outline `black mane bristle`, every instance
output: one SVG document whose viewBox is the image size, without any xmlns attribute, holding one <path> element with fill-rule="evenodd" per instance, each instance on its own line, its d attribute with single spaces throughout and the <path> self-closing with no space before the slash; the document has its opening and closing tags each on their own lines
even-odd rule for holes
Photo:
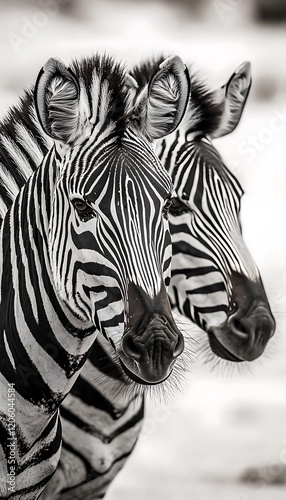
<svg viewBox="0 0 286 500">
<path fill-rule="evenodd" d="M 95 68 L 102 82 L 107 81 L 109 86 L 111 101 L 108 113 L 108 118 L 112 120 L 116 123 L 116 134 L 121 135 L 125 130 L 128 123 L 127 102 L 127 90 L 125 84 L 126 70 L 122 63 L 116 62 L 112 56 L 106 54 L 102 55 L 96 54 L 92 56 L 78 60 L 75 60 L 71 63 L 70 68 L 78 78 L 84 80 L 87 91 L 91 88 Z M 92 101 L 92 97 L 89 93 L 88 97 L 90 102 Z"/>
</svg>

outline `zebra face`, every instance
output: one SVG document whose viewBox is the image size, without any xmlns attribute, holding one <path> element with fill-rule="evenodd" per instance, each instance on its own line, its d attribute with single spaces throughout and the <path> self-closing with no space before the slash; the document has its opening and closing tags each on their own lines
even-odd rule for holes
<svg viewBox="0 0 286 500">
<path fill-rule="evenodd" d="M 138 383 L 155 384 L 167 378 L 171 373 L 175 360 L 183 350 L 183 338 L 172 317 L 165 284 L 170 278 L 171 244 L 167 216 L 173 189 L 170 177 L 160 163 L 152 146 L 153 139 L 164 135 L 175 128 L 181 120 L 188 98 L 188 81 L 185 69 L 180 59 L 175 57 L 166 61 L 153 76 L 147 95 L 143 95 L 136 108 L 130 110 L 129 97 L 118 68 L 108 68 L 112 75 L 107 76 L 106 61 L 97 61 L 92 68 L 90 61 L 85 63 L 85 72 L 76 66 L 71 70 L 53 59 L 47 63 L 39 77 L 36 88 L 38 115 L 45 130 L 55 139 L 54 160 L 57 172 L 52 197 L 49 227 L 49 255 L 54 284 L 60 299 L 84 325 L 92 325 L 111 342 L 127 375 Z M 158 89 L 164 90 L 161 104 Z M 165 101 L 168 95 L 170 99 L 168 108 Z M 86 76 L 87 69 L 93 76 Z"/>
<path fill-rule="evenodd" d="M 50 257 L 55 283 L 60 296 L 83 321 L 93 321 L 97 317 L 99 330 L 115 342 L 118 337 L 116 324 L 107 326 L 110 318 L 119 316 L 120 323 L 124 324 L 124 302 L 130 282 L 136 284 L 151 298 L 155 297 L 160 291 L 163 281 L 169 278 L 171 255 L 171 244 L 168 223 L 168 209 L 172 192 L 172 186 L 170 178 L 162 168 L 151 147 L 133 132 L 128 129 L 121 141 L 120 152 L 117 147 L 111 148 L 109 155 L 104 155 L 104 162 L 98 154 L 96 140 L 92 137 L 87 149 L 88 157 L 80 155 L 78 147 L 63 159 L 62 172 L 54 192 L 49 238 Z M 63 230 L 66 226 L 66 245 L 59 253 L 59 241 L 63 245 Z M 61 224 L 57 223 L 59 213 L 66 214 Z M 76 270 L 74 274 L 61 272 L 66 268 Z"/>
<path fill-rule="evenodd" d="M 249 361 L 259 356 L 263 351 L 267 342 L 274 332 L 274 322 L 258 270 L 243 240 L 240 221 L 240 205 L 242 190 L 237 180 L 226 167 L 211 142 L 205 138 L 199 138 L 190 142 L 181 150 L 182 158 L 193 158 L 192 166 L 186 167 L 186 163 L 178 158 L 178 174 L 187 181 L 179 186 L 175 179 L 177 197 L 170 210 L 170 228 L 172 235 L 173 249 L 172 276 L 170 290 L 171 302 L 179 306 L 180 311 L 193 320 L 209 334 L 210 345 L 215 354 L 232 361 L 245 360 Z"/>
<path fill-rule="evenodd" d="M 275 324 L 258 270 L 244 242 L 240 222 L 240 207 L 243 191 L 238 181 L 228 169 L 211 141 L 211 137 L 218 137 L 232 131 L 239 121 L 248 93 L 251 81 L 249 65 L 245 62 L 232 77 L 225 88 L 224 105 L 211 104 L 211 98 L 207 97 L 208 110 L 215 118 L 207 134 L 196 132 L 208 123 L 202 109 L 198 113 L 199 91 L 194 89 L 195 108 L 188 111 L 189 115 L 178 132 L 160 146 L 159 155 L 171 174 L 177 194 L 177 198 L 170 211 L 170 225 L 173 247 L 172 274 L 170 294 L 172 304 L 208 333 L 210 346 L 215 354 L 225 359 L 233 361 L 251 361 L 261 355 L 270 337 L 274 334 Z"/>
</svg>

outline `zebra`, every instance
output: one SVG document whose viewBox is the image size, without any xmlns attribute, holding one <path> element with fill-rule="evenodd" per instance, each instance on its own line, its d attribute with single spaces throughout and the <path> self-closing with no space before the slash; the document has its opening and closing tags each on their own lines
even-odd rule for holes
<svg viewBox="0 0 286 500">
<path fill-rule="evenodd" d="M 239 123 L 251 86 L 251 66 L 248 61 L 238 67 L 224 86 L 214 91 L 209 91 L 195 75 L 190 66 L 191 82 L 191 97 L 187 112 L 178 131 L 158 143 L 157 153 L 172 178 L 177 195 L 176 201 L 171 205 L 169 218 L 173 249 L 172 266 L 172 277 L 169 290 L 171 304 L 200 327 L 207 332 L 211 349 L 215 354 L 224 359 L 237 362 L 254 360 L 262 354 L 269 339 L 274 333 L 275 323 L 258 269 L 243 240 L 239 213 L 243 190 L 237 179 L 226 166 L 211 140 L 230 134 Z M 141 89 L 153 68 L 150 62 L 135 69 L 132 75 Z"/>
<path fill-rule="evenodd" d="M 211 91 L 194 73 L 190 66 L 191 92 L 188 110 L 177 131 L 157 143 L 156 150 L 164 166 L 171 174 L 177 196 L 169 209 L 169 219 L 173 248 L 171 279 L 168 293 L 173 307 L 207 333 L 211 350 L 218 358 L 234 362 L 249 361 L 259 356 L 274 332 L 275 324 L 258 270 L 243 241 L 239 217 L 241 198 L 243 191 L 238 181 L 225 164 L 211 141 L 211 137 L 219 137 L 233 131 L 239 122 L 248 96 L 251 84 L 251 68 L 249 63 L 243 63 L 233 74 L 222 89 Z M 144 399 L 142 395 L 122 397 L 126 392 L 122 374 L 115 366 L 110 348 L 104 339 L 98 337 L 96 342 L 101 344 L 101 357 L 97 357 L 98 347 L 92 351 L 86 364 L 70 393 L 61 406 L 61 415 L 63 427 L 63 445 L 60 463 L 55 475 L 40 500 L 58 499 L 65 500 L 92 500 L 103 498 L 110 483 L 124 464 L 134 447 L 140 432 L 144 410 Z M 141 93 L 160 60 L 156 60 L 136 67 L 127 83 L 135 97 L 144 98 Z"/>
<path fill-rule="evenodd" d="M 74 61 L 68 66 L 58 59 L 49 59 L 38 75 L 34 91 L 28 91 L 19 105 L 10 110 L 0 129 L 0 196 L 1 218 L 0 249 L 0 340 L 1 362 L 0 381 L 1 407 L 0 430 L 1 498 L 37 499 L 56 468 L 60 457 L 61 439 L 61 425 L 58 408 L 79 375 L 98 333 L 108 340 L 127 380 L 134 379 L 137 384 L 157 384 L 169 376 L 184 347 L 183 337 L 172 316 L 165 285 L 170 275 L 171 248 L 167 217 L 173 191 L 171 179 L 154 152 L 153 141 L 170 133 L 179 125 L 187 105 L 189 94 L 188 70 L 178 56 L 173 56 L 160 63 L 148 88 L 147 98 L 135 107 L 125 86 L 126 69 L 111 56 L 98 54 Z"/>
</svg>

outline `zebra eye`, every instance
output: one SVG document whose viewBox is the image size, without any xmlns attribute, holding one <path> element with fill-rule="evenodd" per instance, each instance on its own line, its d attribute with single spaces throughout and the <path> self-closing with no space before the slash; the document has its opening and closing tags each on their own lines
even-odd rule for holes
<svg viewBox="0 0 286 500">
<path fill-rule="evenodd" d="M 163 217 L 167 219 L 168 217 L 169 211 L 173 203 L 174 199 L 175 198 L 168 198 L 167 201 L 166 201 L 162 211 L 163 215 Z"/>
<path fill-rule="evenodd" d="M 174 216 L 178 216 L 188 212 L 190 212 L 190 210 L 186 204 L 180 201 L 181 200 L 177 198 L 173 198 L 172 201 L 172 203 L 169 210 L 169 213 Z"/>
<path fill-rule="evenodd" d="M 92 209 L 84 200 L 80 199 L 76 199 L 72 201 L 73 205 L 75 208 L 81 220 L 85 222 L 90 219 L 95 215 Z"/>
</svg>

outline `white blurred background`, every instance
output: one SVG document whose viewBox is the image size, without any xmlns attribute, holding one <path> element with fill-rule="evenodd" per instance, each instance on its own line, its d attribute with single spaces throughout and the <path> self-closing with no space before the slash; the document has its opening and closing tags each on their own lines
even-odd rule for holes
<svg viewBox="0 0 286 500">
<path fill-rule="evenodd" d="M 96 51 L 108 51 L 127 61 L 131 65 L 146 57 L 158 54 L 178 54 L 187 62 L 193 62 L 214 87 L 224 84 L 238 65 L 245 60 L 251 60 L 253 68 L 253 86 L 240 124 L 233 134 L 216 142 L 217 147 L 246 190 L 242 206 L 242 221 L 245 238 L 260 269 L 277 322 L 277 332 L 265 357 L 240 373 L 224 372 L 212 365 L 205 365 L 199 357 L 190 367 L 188 382 L 170 404 L 149 402 L 144 430 L 132 457 L 114 482 L 107 497 L 111 500 L 178 500 L 286 500 L 286 487 L 281 476 L 286 465 L 286 321 L 286 66 L 286 0 L 157 0 L 0 0 L 0 115 L 4 116 L 10 105 L 17 102 L 17 95 L 34 82 L 40 68 L 50 56 L 55 56 L 67 60 Z M 264 466 L 264 479 L 258 483 L 248 484 L 240 479 L 246 468 Z M 278 471 L 282 483 L 274 480 Z"/>
</svg>

